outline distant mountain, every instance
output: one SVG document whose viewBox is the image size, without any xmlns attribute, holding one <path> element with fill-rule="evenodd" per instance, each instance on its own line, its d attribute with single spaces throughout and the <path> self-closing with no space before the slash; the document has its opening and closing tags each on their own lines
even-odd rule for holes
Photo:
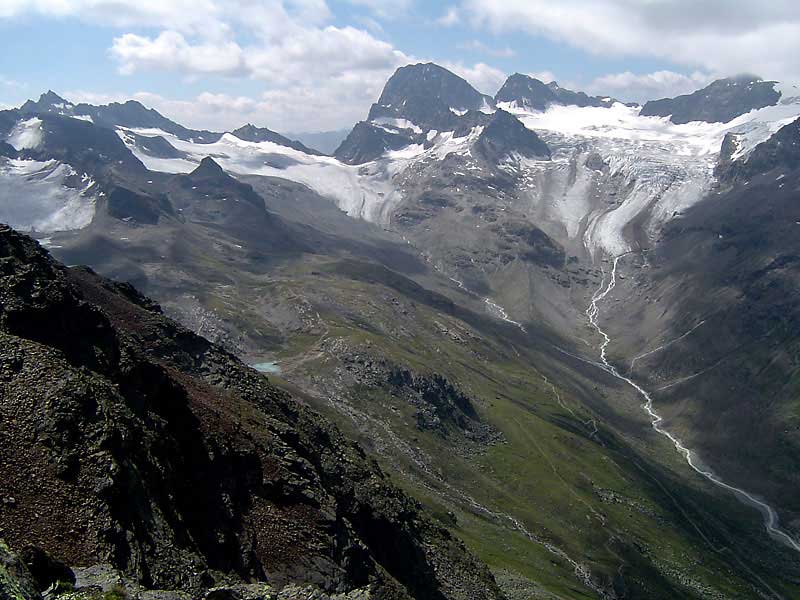
<svg viewBox="0 0 800 600">
<path fill-rule="evenodd" d="M 217 141 L 222 134 L 210 131 L 189 129 L 165 117 L 153 109 L 148 109 L 136 100 L 130 100 L 124 103 L 114 103 L 98 106 L 83 103 L 75 105 L 49 90 L 36 101 L 28 100 L 19 110 L 24 114 L 52 113 L 84 119 L 105 127 L 148 128 L 159 129 L 184 140 L 193 140 L 199 143 L 211 143 Z"/>
<path fill-rule="evenodd" d="M 337 130 L 320 132 L 287 133 L 286 137 L 299 141 L 310 148 L 315 149 L 329 155 L 334 153 L 339 146 L 349 133 L 350 129 Z"/>
<path fill-rule="evenodd" d="M 546 84 L 539 80 L 524 74 L 516 73 L 509 77 L 494 98 L 495 102 L 515 102 L 518 106 L 534 110 L 544 110 L 551 105 L 566 105 L 582 107 L 607 107 L 617 101 L 608 97 L 595 97 L 589 96 L 583 92 L 575 92 L 561 87 L 555 82 Z"/>
<path fill-rule="evenodd" d="M 287 147 L 312 155 L 322 155 L 322 152 L 307 147 L 299 141 L 292 140 L 267 128 L 259 128 L 249 123 L 231 132 L 236 137 L 243 140 L 253 142 L 270 142 Z"/>
<path fill-rule="evenodd" d="M 131 100 L 124 103 L 113 103 L 97 106 L 83 103 L 77 105 L 66 100 L 51 90 L 40 96 L 38 101 L 28 100 L 19 109 L 22 115 L 53 114 L 88 121 L 107 128 L 130 128 L 157 129 L 173 135 L 182 140 L 202 144 L 217 142 L 224 134 L 217 132 L 189 129 L 165 117 L 155 110 L 147 108 L 137 101 Z M 268 141 L 312 155 L 322 155 L 320 151 L 309 148 L 300 142 L 288 138 L 269 129 L 247 124 L 232 132 L 236 137 L 248 141 L 259 142 Z M 172 153 L 164 139 L 154 151 Z"/>
<path fill-rule="evenodd" d="M 498 115 L 494 100 L 476 90 L 465 80 L 444 68 L 431 63 L 403 66 L 389 79 L 377 103 L 372 105 L 367 120 L 357 124 L 335 152 L 335 156 L 344 162 L 358 164 L 377 159 L 389 150 L 397 150 L 412 144 L 422 145 L 427 148 L 436 143 L 437 133 L 452 132 L 452 139 L 462 139 L 477 127 L 487 127 L 480 143 L 484 159 L 495 161 L 515 151 L 520 156 L 550 157 L 550 151 L 534 132 L 526 129 L 515 117 L 508 113 Z M 510 134 L 507 139 L 500 139 L 506 134 Z"/>
<path fill-rule="evenodd" d="M 651 101 L 646 103 L 640 112 L 641 116 L 669 116 L 671 121 L 676 124 L 683 124 L 694 121 L 717 122 L 727 123 L 735 118 L 752 110 L 774 105 L 780 100 L 781 94 L 776 90 L 774 81 L 765 81 L 758 77 L 750 75 L 744 75 L 739 77 L 716 80 L 704 88 L 687 95 Z"/>
</svg>

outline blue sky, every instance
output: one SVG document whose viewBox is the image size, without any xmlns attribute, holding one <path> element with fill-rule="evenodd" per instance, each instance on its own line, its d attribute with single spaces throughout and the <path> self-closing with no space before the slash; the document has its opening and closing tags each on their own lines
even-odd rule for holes
<svg viewBox="0 0 800 600">
<path fill-rule="evenodd" d="M 304 131 L 346 128 L 364 116 L 393 69 L 409 62 L 433 60 L 462 75 L 482 91 L 493 95 L 507 75 L 519 71 L 558 81 L 563 85 L 637 101 L 692 91 L 718 76 L 753 70 L 768 78 L 800 78 L 795 58 L 800 50 L 800 13 L 791 1 L 773 0 L 767 8 L 749 0 L 706 0 L 703 4 L 686 0 L 529 0 L 430 2 L 411 0 L 0 0 L 0 103 L 11 107 L 50 88 L 74 101 L 104 102 L 135 98 L 190 126 L 227 129 L 248 121 L 282 131 Z"/>
</svg>

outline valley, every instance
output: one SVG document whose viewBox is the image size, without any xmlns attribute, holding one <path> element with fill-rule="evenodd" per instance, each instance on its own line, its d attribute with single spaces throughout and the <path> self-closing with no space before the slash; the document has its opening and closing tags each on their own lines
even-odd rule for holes
<svg viewBox="0 0 800 600">
<path fill-rule="evenodd" d="M 225 133 L 189 130 L 135 103 L 101 106 L 77 105 L 49 96 L 0 114 L 0 178 L 9 183 L 0 194 L 0 220 L 31 235 L 65 265 L 87 265 L 102 276 L 131 283 L 156 301 L 170 318 L 261 372 L 247 371 L 331 421 L 365 450 L 435 526 L 463 541 L 496 581 L 498 598 L 796 598 L 800 592 L 798 475 L 800 445 L 797 246 L 800 104 L 786 86 L 749 79 L 726 79 L 719 87 L 742 103 L 725 123 L 694 118 L 692 100 L 680 100 L 687 121 L 652 105 L 649 109 L 574 92 L 521 75 L 512 76 L 493 99 L 442 67 L 428 63 L 399 68 L 372 109 L 331 156 L 253 125 Z M 405 565 L 391 564 L 364 538 L 380 567 L 411 590 Z M 464 592 L 442 579 L 442 598 L 479 598 L 480 583 Z"/>
</svg>

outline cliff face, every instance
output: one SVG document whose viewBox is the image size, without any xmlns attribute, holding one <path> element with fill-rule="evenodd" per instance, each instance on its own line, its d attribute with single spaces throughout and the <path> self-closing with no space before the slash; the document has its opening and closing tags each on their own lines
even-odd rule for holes
<svg viewBox="0 0 800 600">
<path fill-rule="evenodd" d="M 415 502 L 394 487 L 373 461 L 329 424 L 229 354 L 164 317 L 158 307 L 131 287 L 103 279 L 87 269 L 62 267 L 30 239 L 0 225 L 0 471 L 0 519 L 3 537 L 15 548 L 35 545 L 72 566 L 109 563 L 146 587 L 200 593 L 223 581 L 265 581 L 278 588 L 293 583 L 312 584 L 329 593 L 368 588 L 376 598 L 500 598 L 500 593 L 488 570 L 445 530 L 426 520 Z"/>
</svg>

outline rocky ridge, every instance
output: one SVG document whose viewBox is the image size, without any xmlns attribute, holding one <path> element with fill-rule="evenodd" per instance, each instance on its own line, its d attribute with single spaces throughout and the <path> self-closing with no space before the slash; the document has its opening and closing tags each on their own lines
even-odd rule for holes
<svg viewBox="0 0 800 600">
<path fill-rule="evenodd" d="M 322 594 L 342 594 L 368 588 L 372 598 L 498 598 L 502 597 L 488 570 L 445 530 L 429 522 L 415 503 L 394 487 L 377 466 L 334 428 L 226 352 L 162 316 L 160 308 L 128 285 L 106 281 L 87 269 L 67 269 L 55 262 L 33 241 L 6 227 L 0 228 L 0 388 L 4 399 L 2 421 L 16 426 L 0 430 L 0 465 L 9 476 L 3 481 L 1 513 L 4 537 L 14 548 L 33 546 L 74 567 L 108 563 L 144 589 L 173 590 L 200 598 L 221 585 L 266 582 L 278 591 L 291 585 L 312 586 Z"/>
</svg>

